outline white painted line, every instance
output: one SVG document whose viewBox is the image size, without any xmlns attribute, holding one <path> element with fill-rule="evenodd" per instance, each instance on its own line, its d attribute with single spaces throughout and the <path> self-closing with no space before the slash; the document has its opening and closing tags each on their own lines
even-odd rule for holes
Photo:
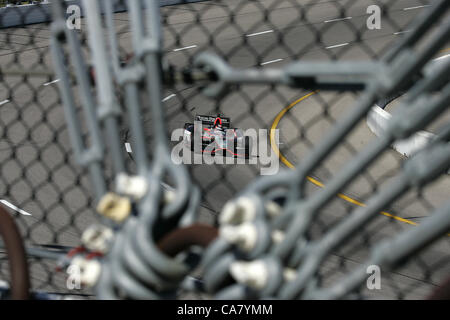
<svg viewBox="0 0 450 320">
<path fill-rule="evenodd" d="M 161 101 L 164 102 L 165 102 L 176 96 L 175 94 L 172 94 L 168 96 Z"/>
<path fill-rule="evenodd" d="M 31 214 L 21 209 L 16 206 L 5 200 L 0 200 L 0 202 L 4 204 L 6 206 L 18 212 L 23 215 L 27 216 L 31 216 Z"/>
<path fill-rule="evenodd" d="M 132 151 L 131 144 L 127 142 L 126 144 L 125 142 L 125 146 L 127 153 L 132 153 Z"/>
<path fill-rule="evenodd" d="M 340 44 L 327 47 L 324 49 L 331 49 L 344 46 L 348 45 L 350 43 L 342 43 L 344 44 Z"/>
<path fill-rule="evenodd" d="M 327 20 L 323 22 L 326 23 L 341 21 L 348 20 L 352 19 L 352 17 L 351 17 L 344 17 L 346 18 L 342 18 Z"/>
<path fill-rule="evenodd" d="M 274 30 L 269 30 L 265 31 L 256 33 L 249 34 L 245 36 L 250 37 L 260 35 L 274 32 Z"/>
<path fill-rule="evenodd" d="M 1 106 L 11 101 L 9 100 L 5 100 L 1 102 L 0 101 L 0 106 Z"/>
<path fill-rule="evenodd" d="M 406 33 L 411 32 L 411 30 L 405 30 L 407 31 L 403 31 L 392 33 L 395 35 Z"/>
<path fill-rule="evenodd" d="M 443 56 L 442 56 L 433 60 L 433 61 L 437 61 L 443 59 L 449 58 L 450 56 L 450 54 L 448 54 Z"/>
<path fill-rule="evenodd" d="M 423 6 L 418 6 L 405 8 L 403 9 L 404 11 L 409 10 L 417 9 L 432 6 L 430 5 L 421 5 Z"/>
<path fill-rule="evenodd" d="M 43 86 L 47 86 L 58 82 L 61 80 L 59 79 L 55 79 L 57 80 L 54 80 L 50 82 L 43 84 Z"/>
<path fill-rule="evenodd" d="M 266 61 L 268 62 L 261 63 L 261 65 L 265 65 L 281 61 L 284 59 L 275 59 L 277 60 Z"/>
<path fill-rule="evenodd" d="M 173 51 L 176 52 L 189 49 L 196 48 L 197 46 L 198 45 L 194 45 L 190 46 L 181 48 L 174 49 Z"/>
</svg>

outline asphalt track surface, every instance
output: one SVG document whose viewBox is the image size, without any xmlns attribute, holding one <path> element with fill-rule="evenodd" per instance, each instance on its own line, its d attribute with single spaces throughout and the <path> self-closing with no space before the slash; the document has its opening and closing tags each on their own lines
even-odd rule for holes
<svg viewBox="0 0 450 320">
<path fill-rule="evenodd" d="M 293 60 L 293 53 L 300 53 L 303 61 L 329 60 L 335 55 L 341 60 L 370 60 L 372 51 L 379 55 L 401 36 L 398 28 L 385 21 L 380 30 L 368 30 L 363 33 L 363 46 L 357 42 L 352 27 L 363 30 L 367 18 L 366 9 L 372 2 L 360 0 L 346 11 L 347 19 L 335 20 L 340 16 L 335 4 L 346 1 L 318 1 L 308 7 L 308 22 L 295 23 L 298 13 L 289 2 L 281 2 L 270 14 L 270 22 L 263 22 L 260 8 L 269 5 L 273 1 L 249 1 L 234 18 L 239 28 L 229 26 L 229 10 L 237 7 L 241 1 L 230 0 L 225 3 L 208 2 L 163 8 L 162 12 L 169 17 L 165 22 L 164 35 L 166 58 L 174 65 L 183 67 L 193 55 L 206 49 L 211 50 L 205 30 L 214 34 L 215 49 L 228 56 L 231 65 L 241 68 L 259 66 L 264 68 L 281 67 Z M 30 214 L 18 216 L 22 228 L 33 230 L 27 236 L 31 243 L 73 246 L 79 244 L 79 232 L 96 219 L 83 192 L 90 193 L 89 182 L 69 156 L 71 167 L 60 165 L 70 148 L 62 111 L 58 106 L 57 79 L 50 77 L 30 77 L 27 82 L 37 89 L 38 106 L 32 101 L 33 93 L 18 77 L 5 77 L 6 87 L 14 88 L 14 96 L 8 97 L 5 85 L 0 83 L 0 115 L 4 123 L 12 123 L 7 128 L 7 141 L 0 141 L 0 160 L 3 164 L 0 190 L 3 200 Z M 316 93 L 279 87 L 272 91 L 266 86 L 244 86 L 228 96 L 219 104 L 202 96 L 196 88 L 181 85 L 164 93 L 169 132 L 181 127 L 196 114 L 214 114 L 219 111 L 232 119 L 233 127 L 263 129 L 276 128 L 280 130 L 280 168 L 295 167 L 330 130 L 334 119 L 338 119 L 350 111 L 358 94 Z M 420 200 L 415 193 L 410 193 L 386 209 L 386 213 L 364 228 L 363 235 L 356 235 L 353 241 L 326 260 L 320 271 L 326 275 L 325 283 L 331 282 L 363 262 L 368 252 L 363 239 L 375 244 L 378 240 L 391 237 L 417 224 L 447 199 L 450 189 L 450 178 L 444 177 L 430 187 L 424 189 Z M 201 219 L 210 223 L 226 202 L 260 173 L 261 165 L 258 158 L 256 165 L 189 165 L 195 181 L 206 191 Z M 345 216 L 351 209 L 362 204 L 375 191 L 367 175 L 382 188 L 405 159 L 393 151 L 386 154 L 345 190 L 345 197 L 338 198 L 327 206 L 320 215 L 323 230 Z M 49 54 L 42 55 L 49 47 L 50 30 L 48 25 L 34 25 L 23 29 L 7 29 L 0 32 L 0 51 L 0 65 L 14 65 L 14 56 L 18 55 L 21 67 L 31 68 L 41 55 L 51 71 L 51 58 Z M 424 269 L 413 263 L 396 272 L 383 275 L 382 290 L 364 292 L 372 298 L 392 299 L 400 289 L 406 292 L 404 298 L 423 298 L 450 272 L 448 264 L 428 278 L 424 278 Z M 354 150 L 360 150 L 375 138 L 365 123 L 361 122 L 348 139 L 312 177 L 307 192 L 314 193 L 341 168 L 353 158 L 354 153 L 347 148 L 350 144 Z M 411 19 L 425 9 L 422 1 L 398 0 L 390 7 L 389 16 L 405 32 Z M 450 254 L 448 239 L 443 239 L 426 252 L 423 258 L 429 266 Z M 131 48 L 127 13 L 115 15 L 115 20 L 123 48 Z M 22 126 L 13 124 L 22 108 L 22 117 L 33 129 L 30 135 Z M 33 281 L 46 280 L 49 275 L 37 266 L 33 271 Z M 315 42 L 311 27 L 326 28 L 320 43 Z M 195 12 L 206 10 L 202 18 L 203 30 L 195 26 Z M 9 160 L 12 156 L 12 145 L 21 166 Z M 279 33 L 283 33 L 285 46 L 276 45 Z M 80 180 L 86 190 L 73 186 L 75 180 Z M 34 33 L 34 45 L 29 44 L 29 31 Z M 41 125 L 43 108 L 48 125 Z M 329 117 L 323 117 L 323 110 L 327 105 Z M 180 41 L 175 40 L 174 32 L 182 34 Z M 41 158 L 36 162 L 36 150 L 40 150 Z M 13 188 L 6 190 L 5 183 L 12 184 Z M 251 100 L 256 101 L 251 110 L 249 104 Z M 44 183 L 50 177 L 52 184 Z M 277 149 L 269 146 L 271 152 Z M 243 45 L 244 38 L 248 46 Z M 34 189 L 34 198 L 30 199 Z"/>
</svg>

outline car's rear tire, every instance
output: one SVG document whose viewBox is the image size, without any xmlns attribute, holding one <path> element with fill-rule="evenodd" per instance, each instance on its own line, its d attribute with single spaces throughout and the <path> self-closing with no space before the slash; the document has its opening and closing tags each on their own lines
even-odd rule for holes
<svg viewBox="0 0 450 320">
<path fill-rule="evenodd" d="M 250 137 L 246 136 L 244 137 L 245 149 L 245 159 L 249 159 L 250 157 L 250 153 L 252 149 L 251 148 L 250 141 L 251 143 Z"/>
</svg>

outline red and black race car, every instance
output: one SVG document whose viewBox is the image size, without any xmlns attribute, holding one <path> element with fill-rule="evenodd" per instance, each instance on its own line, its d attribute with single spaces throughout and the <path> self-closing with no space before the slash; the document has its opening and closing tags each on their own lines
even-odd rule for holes
<svg viewBox="0 0 450 320">
<path fill-rule="evenodd" d="M 197 115 L 195 118 L 195 123 L 186 123 L 184 127 L 184 142 L 190 147 L 191 151 L 197 152 L 216 154 L 224 156 L 241 157 L 247 159 L 250 157 L 250 137 L 244 135 L 244 133 L 241 129 L 231 128 L 231 123 L 230 118 L 222 117 L 221 115 L 213 116 Z M 198 145 L 196 148 L 196 130 L 200 130 L 198 137 Z"/>
</svg>

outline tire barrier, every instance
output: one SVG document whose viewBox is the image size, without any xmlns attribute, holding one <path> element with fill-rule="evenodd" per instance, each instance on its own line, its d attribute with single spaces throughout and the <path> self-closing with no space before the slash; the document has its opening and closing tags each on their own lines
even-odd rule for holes
<svg viewBox="0 0 450 320">
<path fill-rule="evenodd" d="M 15 300 L 24 300 L 29 298 L 30 280 L 29 278 L 28 265 L 23 242 L 16 224 L 8 212 L 0 205 L 0 236 L 3 241 L 10 264 L 9 263 L 11 278 L 11 298 Z"/>
</svg>

